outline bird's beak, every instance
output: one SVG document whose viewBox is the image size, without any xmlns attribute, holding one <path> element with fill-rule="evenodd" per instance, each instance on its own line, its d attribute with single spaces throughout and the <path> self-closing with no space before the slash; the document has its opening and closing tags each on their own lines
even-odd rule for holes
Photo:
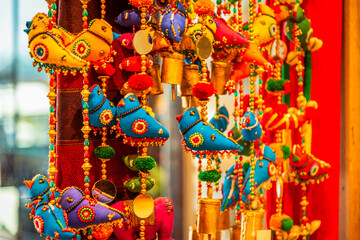
<svg viewBox="0 0 360 240">
<path fill-rule="evenodd" d="M 123 99 L 122 98 L 118 104 L 118 107 L 121 107 L 125 105 L 125 103 Z"/>
<path fill-rule="evenodd" d="M 183 116 L 183 114 L 180 115 L 179 114 L 176 118 L 176 119 L 178 122 L 179 124 Z"/>
<path fill-rule="evenodd" d="M 25 180 L 24 182 L 26 186 L 30 189 L 31 189 L 34 182 L 35 181 L 29 180 Z"/>
</svg>

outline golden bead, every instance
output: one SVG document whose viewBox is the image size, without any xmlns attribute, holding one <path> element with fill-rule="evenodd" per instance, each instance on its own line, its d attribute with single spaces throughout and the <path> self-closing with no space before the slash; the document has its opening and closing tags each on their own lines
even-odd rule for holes
<svg viewBox="0 0 360 240">
<path fill-rule="evenodd" d="M 141 219 L 143 220 L 139 220 L 141 221 L 139 222 L 141 226 L 144 226 L 145 224 L 145 220 Z"/>
</svg>

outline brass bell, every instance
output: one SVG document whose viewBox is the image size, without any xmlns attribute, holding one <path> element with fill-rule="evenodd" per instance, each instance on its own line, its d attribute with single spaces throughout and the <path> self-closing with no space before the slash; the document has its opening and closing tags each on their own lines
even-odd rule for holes
<svg viewBox="0 0 360 240">
<path fill-rule="evenodd" d="M 148 75 L 153 79 L 154 85 L 151 89 L 150 93 L 148 94 L 153 95 L 157 95 L 162 94 L 164 93 L 163 88 L 161 81 L 160 74 L 160 65 L 158 64 L 152 64 L 147 70 Z"/>
<path fill-rule="evenodd" d="M 198 240 L 199 238 L 198 239 L 197 226 L 195 225 L 191 226 L 189 228 L 189 240 Z"/>
<path fill-rule="evenodd" d="M 211 70 L 211 81 L 213 84 L 217 95 L 225 95 L 227 91 L 226 92 L 225 85 L 226 83 L 229 79 L 231 71 L 232 65 L 233 64 L 229 62 L 219 61 L 212 61 L 211 66 L 212 66 Z"/>
<path fill-rule="evenodd" d="M 232 235 L 230 235 L 232 240 L 240 240 L 241 232 L 241 226 L 239 225 L 235 225 L 231 227 L 230 234 Z"/>
<path fill-rule="evenodd" d="M 204 199 L 200 199 L 198 203 L 198 212 L 197 227 L 197 231 L 199 235 L 200 240 L 203 239 L 205 233 L 206 234 L 216 236 L 220 229 L 219 226 L 221 200 L 217 199 L 206 198 Z"/>
<path fill-rule="evenodd" d="M 189 65 L 185 65 L 184 68 L 183 72 L 183 76 L 180 88 L 181 90 L 181 96 L 192 96 L 193 94 L 192 89 L 193 91 L 193 86 L 200 81 L 200 77 L 199 66 L 195 64 L 191 64 Z"/>
<path fill-rule="evenodd" d="M 241 232 L 240 239 L 252 240 L 256 240 L 257 231 L 263 229 L 263 223 L 262 225 L 263 220 L 263 216 L 265 211 L 262 209 L 258 211 L 247 210 L 242 213 L 241 228 L 243 229 Z"/>
<path fill-rule="evenodd" d="M 172 84 L 172 100 L 175 100 L 175 86 L 173 85 L 181 85 L 181 83 L 183 75 L 183 67 L 184 55 L 181 54 L 176 52 L 171 53 L 166 51 L 163 55 L 163 60 L 161 77 L 161 82 L 163 83 Z"/>
<path fill-rule="evenodd" d="M 226 230 L 230 228 L 230 214 L 228 209 L 223 210 L 225 211 L 220 212 L 220 224 L 219 226 L 220 230 Z"/>
</svg>

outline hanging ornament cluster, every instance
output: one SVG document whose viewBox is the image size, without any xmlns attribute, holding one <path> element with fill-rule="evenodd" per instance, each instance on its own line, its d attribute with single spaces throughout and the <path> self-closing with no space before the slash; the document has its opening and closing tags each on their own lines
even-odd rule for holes
<svg viewBox="0 0 360 240">
<path fill-rule="evenodd" d="M 190 239 L 238 239 L 255 240 L 259 230 L 264 230 L 264 212 L 271 216 L 267 225 L 275 234 L 277 239 L 306 239 L 320 227 L 320 221 L 310 221 L 306 210 L 309 203 L 307 199 L 308 184 L 321 183 L 328 175 L 331 165 L 311 155 L 311 120 L 318 106 L 311 98 L 311 54 L 322 47 L 322 41 L 314 36 L 310 22 L 301 6 L 302 1 L 273 1 L 267 5 L 257 1 L 217 0 L 177 1 L 129 0 L 130 9 L 119 13 L 114 22 L 126 30 L 120 34 L 114 33 L 111 25 L 105 21 L 106 0 L 100 0 L 100 18 L 89 19 L 88 5 L 91 0 L 81 0 L 83 29 L 80 33 L 72 34 L 57 24 L 57 1 L 47 0 L 49 12 L 36 14 L 31 21 L 26 23 L 30 53 L 39 72 L 43 69 L 49 74 L 49 171 L 49 177 L 38 175 L 26 182 L 32 203 L 26 206 L 32 209 L 30 215 L 39 234 L 50 239 L 110 239 L 149 239 L 170 240 L 174 222 L 174 208 L 170 199 L 161 197 L 154 200 L 148 193 L 155 184 L 150 172 L 158 163 L 147 153 L 150 146 L 163 146 L 170 137 L 169 131 L 157 121 L 148 100 L 151 96 L 164 93 L 163 83 L 171 85 L 172 101 L 176 100 L 178 91 L 185 111 L 176 118 L 185 153 L 190 153 L 198 163 L 197 205 L 198 204 L 196 224 L 190 228 Z M 57 188 L 56 175 L 65 173 L 57 167 L 57 120 L 56 104 L 57 100 L 57 77 L 64 77 L 69 73 L 83 85 L 80 92 L 82 115 L 83 156 L 81 169 L 73 169 L 84 173 L 84 186 L 68 186 L 64 189 Z M 124 156 L 122 160 L 126 167 L 135 174 L 122 183 L 127 192 L 138 194 L 134 199 L 120 201 L 116 199 L 118 190 L 107 166 L 115 160 L 115 144 L 120 142 L 136 149 L 138 154 Z M 298 223 L 282 211 L 284 184 L 301 184 L 301 218 Z M 118 89 L 123 98 L 114 103 L 110 100 L 108 84 L 116 85 L 120 80 L 124 82 Z M 263 193 L 276 184 L 276 199 L 265 199 Z M 222 182 L 221 161 L 234 161 L 227 171 Z M 119 55 L 113 50 L 115 45 L 132 52 L 131 56 Z M 208 106 L 214 97 L 215 115 L 208 121 Z M 213 185 L 218 192 L 220 183 L 223 199 L 213 197 Z M 268 201 L 276 201 L 276 213 L 266 208 Z M 243 20 L 244 2 L 248 3 L 249 19 Z M 235 226 L 230 226 L 230 212 L 235 208 Z M 223 95 L 233 95 L 233 102 L 224 101 Z M 203 181 L 207 186 L 206 198 L 202 192 Z M 296 72 L 296 79 L 290 78 L 289 70 Z M 296 105 L 290 106 L 289 98 L 296 99 Z M 108 141 L 108 135 L 116 135 L 116 140 Z M 235 108 L 231 116 L 228 111 L 230 104 Z M 122 80 L 121 72 L 131 76 Z M 92 166 L 97 160 L 100 167 L 96 169 Z M 100 178 L 94 179 L 94 172 L 99 172 Z"/>
</svg>

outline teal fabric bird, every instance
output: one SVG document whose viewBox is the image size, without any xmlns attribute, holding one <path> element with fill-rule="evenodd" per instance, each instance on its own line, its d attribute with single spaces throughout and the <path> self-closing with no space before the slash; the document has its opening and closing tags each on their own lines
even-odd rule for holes
<svg viewBox="0 0 360 240">
<path fill-rule="evenodd" d="M 239 151 L 242 147 L 233 140 L 228 138 L 224 135 L 211 124 L 203 121 L 200 117 L 198 110 L 195 108 L 190 108 L 181 115 L 177 117 L 179 124 L 179 129 L 183 137 L 183 143 L 186 149 L 191 151 L 195 154 L 211 156 L 219 154 L 222 155 L 225 153 L 235 153 Z"/>
<path fill-rule="evenodd" d="M 58 203 L 53 204 L 52 205 L 50 201 L 51 197 L 50 185 L 48 179 L 44 176 L 39 174 L 35 176 L 32 180 L 28 181 L 24 181 L 29 190 L 30 199 L 34 202 L 28 206 L 33 209 L 32 210 L 31 216 L 33 216 L 33 222 L 36 229 L 39 234 L 55 239 L 63 240 L 68 239 L 80 239 L 80 236 L 75 234 L 75 233 L 72 229 L 68 228 L 67 216 L 66 214 Z M 60 193 L 57 189 L 54 193 L 53 199 L 56 199 L 60 197 Z"/>
<path fill-rule="evenodd" d="M 119 121 L 118 126 L 120 129 L 122 135 L 124 135 L 124 142 L 133 146 L 141 146 L 145 144 L 151 144 L 155 143 L 159 145 L 163 144 L 170 136 L 168 130 L 159 123 L 155 118 L 148 114 L 146 110 L 141 106 L 138 100 L 134 94 L 131 93 L 126 95 L 123 99 L 121 99 L 117 106 L 117 117 Z"/>
<path fill-rule="evenodd" d="M 94 85 L 89 89 L 90 93 L 88 102 L 86 104 L 82 99 L 83 108 L 88 108 L 89 112 L 89 122 L 91 126 L 96 128 L 107 127 L 116 125 L 116 108 L 104 95 L 102 91 L 98 85 Z"/>
<path fill-rule="evenodd" d="M 229 123 L 229 115 L 228 111 L 225 106 L 221 106 L 219 109 L 219 114 L 214 116 L 209 122 L 217 129 L 222 132 L 224 132 L 226 129 Z"/>
</svg>

